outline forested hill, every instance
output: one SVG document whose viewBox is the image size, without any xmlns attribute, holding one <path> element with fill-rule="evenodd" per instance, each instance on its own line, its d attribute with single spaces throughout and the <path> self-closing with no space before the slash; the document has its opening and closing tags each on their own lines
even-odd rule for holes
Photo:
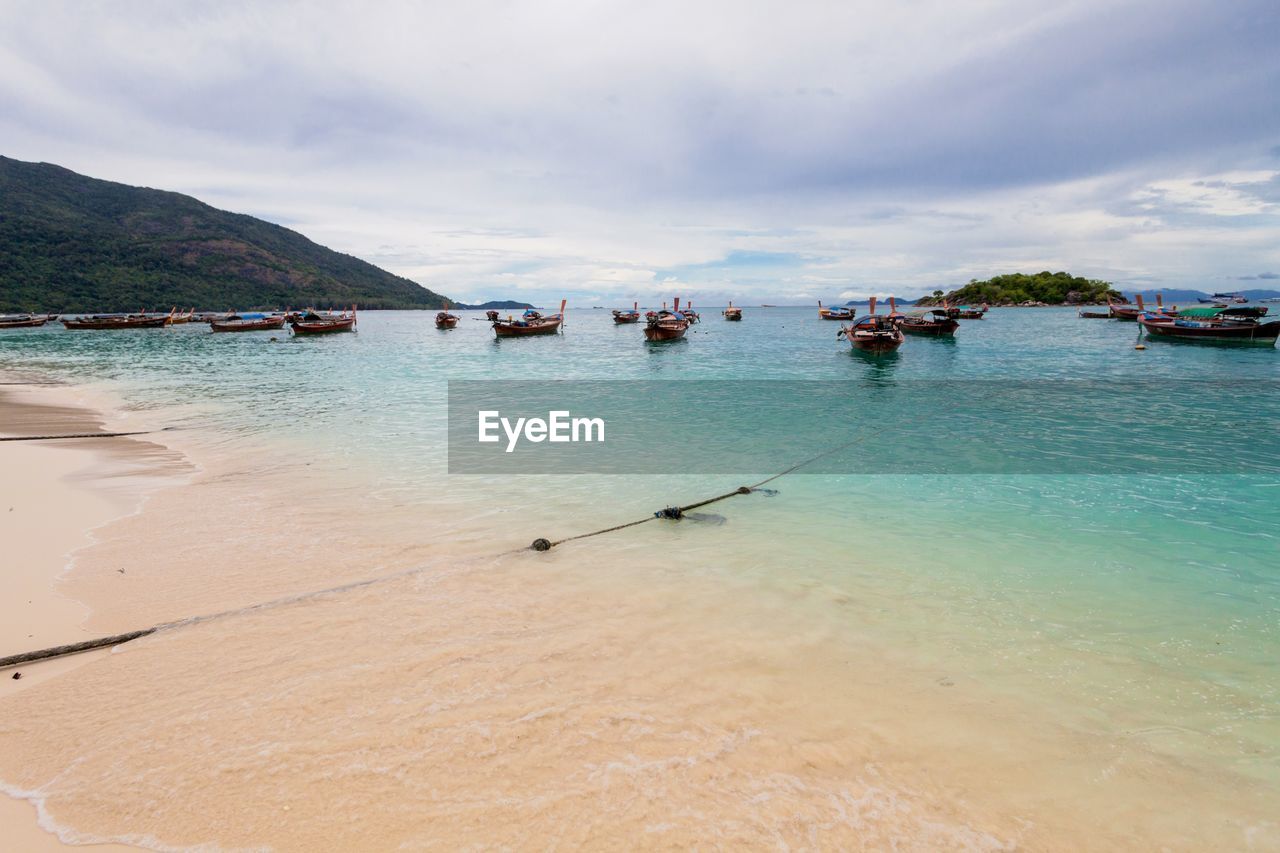
<svg viewBox="0 0 1280 853">
<path fill-rule="evenodd" d="M 997 276 L 985 281 L 972 280 L 966 285 L 943 295 L 941 291 L 918 301 L 918 305 L 941 304 L 944 300 L 954 304 L 969 304 L 1014 305 L 1032 302 L 1051 304 L 1083 304 L 1105 302 L 1109 296 L 1119 301 L 1125 301 L 1123 296 L 1107 281 L 1087 279 L 1062 272 L 1043 271 L 1035 274 L 1016 273 Z"/>
<path fill-rule="evenodd" d="M 0 157 L 0 311 L 85 312 L 168 308 L 175 305 L 213 310 L 261 307 L 325 307 L 356 304 L 363 308 L 442 308 L 444 297 L 359 259 L 330 250 L 289 229 L 249 216 L 219 210 L 186 195 L 92 179 L 58 166 Z"/>
</svg>

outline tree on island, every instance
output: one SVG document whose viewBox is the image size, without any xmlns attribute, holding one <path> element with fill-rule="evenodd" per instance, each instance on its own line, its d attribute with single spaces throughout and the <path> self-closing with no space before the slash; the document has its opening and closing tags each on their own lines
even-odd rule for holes
<svg viewBox="0 0 1280 853">
<path fill-rule="evenodd" d="M 1065 272 L 1044 271 L 1034 274 L 1014 273 L 997 276 L 984 281 L 972 280 L 966 285 L 945 294 L 937 289 L 932 295 L 918 300 L 916 305 L 934 305 L 943 303 L 960 304 L 1016 305 L 1030 303 L 1040 303 L 1049 305 L 1103 303 L 1109 299 L 1119 302 L 1128 301 L 1106 281 L 1073 276 Z"/>
</svg>

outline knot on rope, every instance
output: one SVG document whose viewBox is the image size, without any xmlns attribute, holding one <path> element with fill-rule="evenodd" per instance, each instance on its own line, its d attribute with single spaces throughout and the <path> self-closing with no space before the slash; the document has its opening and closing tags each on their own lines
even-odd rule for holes
<svg viewBox="0 0 1280 853">
<path fill-rule="evenodd" d="M 543 552 L 551 549 L 552 544 L 547 538 L 536 538 L 531 545 L 532 550 L 539 552 Z"/>
<path fill-rule="evenodd" d="M 677 506 L 669 506 L 654 513 L 654 517 L 661 519 L 678 520 L 683 517 L 683 512 L 681 508 Z"/>
<path fill-rule="evenodd" d="M 750 494 L 753 490 L 749 487 L 745 486 L 741 486 L 736 490 L 737 494 Z"/>
</svg>

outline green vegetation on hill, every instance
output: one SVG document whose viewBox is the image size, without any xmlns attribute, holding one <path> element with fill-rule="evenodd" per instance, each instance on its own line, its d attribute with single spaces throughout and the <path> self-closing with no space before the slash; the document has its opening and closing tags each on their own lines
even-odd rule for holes
<svg viewBox="0 0 1280 853">
<path fill-rule="evenodd" d="M 985 281 L 971 280 L 967 285 L 945 294 L 939 291 L 918 301 L 918 305 L 941 304 L 944 300 L 952 304 L 968 304 L 1015 305 L 1030 302 L 1050 304 L 1080 304 L 1106 302 L 1109 295 L 1117 301 L 1126 301 L 1109 282 L 1073 276 L 1065 272 L 1044 271 L 1036 274 L 1015 273 L 997 276 Z"/>
<path fill-rule="evenodd" d="M 0 312 L 35 310 L 70 312 L 164 309 L 174 305 L 212 310 L 260 307 L 327 307 L 357 304 L 362 308 L 443 308 L 444 297 L 359 259 L 330 250 L 289 229 L 250 216 L 221 211 L 185 195 L 92 179 L 55 165 L 31 163 L 0 157 Z"/>
</svg>

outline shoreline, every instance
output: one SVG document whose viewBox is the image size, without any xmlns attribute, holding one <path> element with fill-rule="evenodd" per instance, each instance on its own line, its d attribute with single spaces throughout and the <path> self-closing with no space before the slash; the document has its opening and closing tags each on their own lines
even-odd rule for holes
<svg viewBox="0 0 1280 853">
<path fill-rule="evenodd" d="M 46 785 L 68 837 L 91 831 L 148 846 L 279 844 L 283 848 L 340 837 L 426 842 L 516 832 L 525 822 L 549 832 L 582 823 L 582 842 L 646 837 L 675 845 L 716 829 L 742 842 L 806 825 L 846 840 L 864 833 L 868 843 L 992 847 L 1008 843 L 1058 850 L 1084 825 L 1083 804 L 1108 805 L 1086 786 L 1061 790 L 1080 799 L 1063 809 L 1051 802 L 1062 777 L 1114 784 L 1127 808 L 1105 808 L 1112 826 L 1098 842 L 1140 844 L 1162 820 L 1138 795 L 1155 775 L 1177 786 L 1183 772 L 1165 758 L 1125 743 L 1123 735 L 1044 714 L 1036 696 L 1001 698 L 961 672 L 947 679 L 900 654 L 881 659 L 873 630 L 858 644 L 806 619 L 806 602 L 859 614 L 849 592 L 798 577 L 764 598 L 751 577 L 687 571 L 693 565 L 719 566 L 715 532 L 704 533 L 678 571 L 642 567 L 643 544 L 628 535 L 541 557 L 458 553 L 452 520 L 435 520 L 450 535 L 437 540 L 405 525 L 422 507 L 385 517 L 361 487 L 288 458 L 266 471 L 238 444 L 229 455 L 190 453 L 201 475 L 99 528 L 91 553 L 58 581 L 58 591 L 96 606 L 84 618 L 94 636 L 200 614 L 231 611 L 222 617 L 72 660 L 81 673 L 7 706 L 46 723 L 0 723 L 0 736 L 14 749 L 3 775 L 10 791 Z M 136 489 L 155 495 L 154 455 L 123 461 L 81 442 L 61 443 L 90 450 L 88 471 L 61 485 L 129 491 L 131 465 Z M 327 798 L 346 796 L 345 776 L 367 797 L 351 826 L 335 826 Z M 31 803 L 5 797 L 0 820 L 33 826 Z M 338 595 L 305 593 L 385 575 L 389 582 Z M 232 803 L 244 804 L 244 827 L 210 825 Z M 390 789 L 370 770 L 389 766 L 411 785 Z M 275 783 L 276 773 L 309 783 L 306 790 Z M 268 555 L 245 549 L 266 537 L 273 545 Z M 903 601 L 887 597 L 878 611 L 898 613 Z M 991 756 L 1005 729 L 1021 732 Z M 88 795 L 121 784 L 118 798 Z M 599 807 L 587 815 L 571 803 L 575 798 Z M 293 603 L 255 607 L 303 591 Z M 36 828 L 53 851 L 63 843 Z M 98 720 L 79 719 L 88 702 Z M 153 774 L 165 788 L 147 790 Z"/>
<path fill-rule="evenodd" d="M 93 612 L 86 602 L 63 593 L 64 582 L 75 567 L 77 555 L 98 543 L 98 531 L 119 520 L 141 512 L 149 495 L 161 485 L 138 483 L 136 464 L 125 461 L 136 457 L 140 448 L 127 438 L 14 442 L 0 443 L 0 460 L 9 476 L 0 497 L 0 535 L 8 544 L 14 570 L 5 575 L 6 594 L 0 604 L 0 654 L 12 654 L 97 637 L 85 624 Z M 22 382 L 7 376 L 4 387 L 0 387 L 0 434 L 17 435 L 118 431 L 106 410 L 86 405 L 86 392 L 58 383 L 43 381 Z M 6 785 L 0 787 L 0 821 L 8 841 L 23 851 L 60 851 L 83 847 L 112 853 L 139 849 L 118 843 L 70 844 L 60 833 L 65 831 L 46 816 L 38 796 L 24 796 Z M 24 692 L 109 655 L 112 649 L 99 649 L 58 659 L 20 665 L 0 672 L 0 699 Z"/>
</svg>

